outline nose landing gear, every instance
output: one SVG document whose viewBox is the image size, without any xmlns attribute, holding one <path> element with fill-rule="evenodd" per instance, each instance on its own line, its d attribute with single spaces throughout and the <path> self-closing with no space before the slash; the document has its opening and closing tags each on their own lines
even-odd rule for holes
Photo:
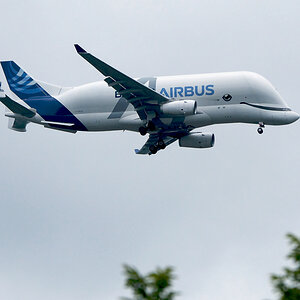
<svg viewBox="0 0 300 300">
<path fill-rule="evenodd" d="M 257 130 L 258 133 L 261 134 L 263 133 L 263 130 L 260 126 Z"/>
<path fill-rule="evenodd" d="M 263 128 L 265 128 L 265 126 L 263 122 L 259 122 L 259 128 L 257 130 L 258 133 L 261 134 L 263 133 Z"/>
</svg>

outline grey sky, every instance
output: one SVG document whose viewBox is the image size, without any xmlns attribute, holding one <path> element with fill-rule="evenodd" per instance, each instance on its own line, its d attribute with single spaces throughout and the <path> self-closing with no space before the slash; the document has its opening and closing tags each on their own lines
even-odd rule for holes
<svg viewBox="0 0 300 300">
<path fill-rule="evenodd" d="M 3 107 L 0 119 L 1 148 L 0 195 L 0 298 L 8 300 L 63 299 L 113 299 L 130 294 L 123 288 L 122 263 L 134 264 L 145 273 L 157 266 L 174 265 L 178 276 L 175 287 L 182 292 L 181 299 L 189 300 L 202 299 L 219 300 L 240 299 L 251 300 L 273 298 L 268 273 L 279 271 L 285 262 L 284 256 L 288 250 L 284 234 L 289 231 L 299 234 L 300 225 L 299 210 L 299 122 L 288 126 L 276 127 L 268 126 L 262 136 L 257 135 L 255 125 L 220 125 L 202 129 L 216 134 L 216 143 L 213 149 L 204 150 L 182 149 L 176 144 L 154 156 L 136 156 L 133 150 L 144 143 L 145 137 L 129 132 L 87 133 L 69 134 L 45 129 L 36 125 L 29 125 L 26 135 L 8 130 Z M 300 112 L 298 80 L 300 76 L 299 1 L 168 1 L 1 1 L 1 59 L 13 59 L 36 79 L 67 86 L 72 86 L 103 79 L 94 69 L 75 53 L 72 45 L 77 42 L 97 56 L 131 76 L 166 75 L 245 70 L 255 71 L 268 78 L 295 111 Z"/>
</svg>

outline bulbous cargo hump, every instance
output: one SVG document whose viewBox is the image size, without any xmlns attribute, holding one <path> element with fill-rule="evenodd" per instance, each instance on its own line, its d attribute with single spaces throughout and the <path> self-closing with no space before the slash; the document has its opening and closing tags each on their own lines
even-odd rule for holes
<svg viewBox="0 0 300 300">
<path fill-rule="evenodd" d="M 281 107 L 287 107 L 287 104 L 274 87 L 266 78 L 256 73 L 252 72 L 243 72 L 244 77 L 247 82 L 248 83 L 250 88 L 253 95 L 253 99 L 258 103 L 277 105 Z"/>
</svg>

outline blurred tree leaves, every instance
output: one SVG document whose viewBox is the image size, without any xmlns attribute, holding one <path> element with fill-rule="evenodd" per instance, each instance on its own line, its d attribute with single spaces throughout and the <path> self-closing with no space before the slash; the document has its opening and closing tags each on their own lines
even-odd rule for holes
<svg viewBox="0 0 300 300">
<path fill-rule="evenodd" d="M 289 233 L 287 237 L 292 248 L 290 252 L 286 257 L 293 262 L 294 268 L 290 268 L 286 267 L 283 270 L 283 274 L 281 275 L 272 274 L 271 277 L 272 283 L 276 292 L 279 294 L 279 300 L 300 300 L 300 239 L 293 234 Z"/>
<path fill-rule="evenodd" d="M 133 267 L 128 265 L 124 265 L 125 283 L 126 287 L 132 290 L 134 296 L 135 297 L 131 299 L 127 298 L 121 298 L 127 300 L 173 300 L 178 293 L 173 291 L 172 290 L 172 283 L 175 278 L 174 271 L 172 267 L 158 268 L 154 271 L 144 276 L 139 273 L 137 269 Z"/>
</svg>

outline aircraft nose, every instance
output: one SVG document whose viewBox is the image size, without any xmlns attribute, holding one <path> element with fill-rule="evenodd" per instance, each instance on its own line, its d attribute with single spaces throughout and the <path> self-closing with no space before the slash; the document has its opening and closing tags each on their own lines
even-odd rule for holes
<svg viewBox="0 0 300 300">
<path fill-rule="evenodd" d="M 287 123 L 292 123 L 298 120 L 300 116 L 299 115 L 299 114 L 293 111 L 288 111 L 286 114 L 286 119 Z"/>
</svg>

